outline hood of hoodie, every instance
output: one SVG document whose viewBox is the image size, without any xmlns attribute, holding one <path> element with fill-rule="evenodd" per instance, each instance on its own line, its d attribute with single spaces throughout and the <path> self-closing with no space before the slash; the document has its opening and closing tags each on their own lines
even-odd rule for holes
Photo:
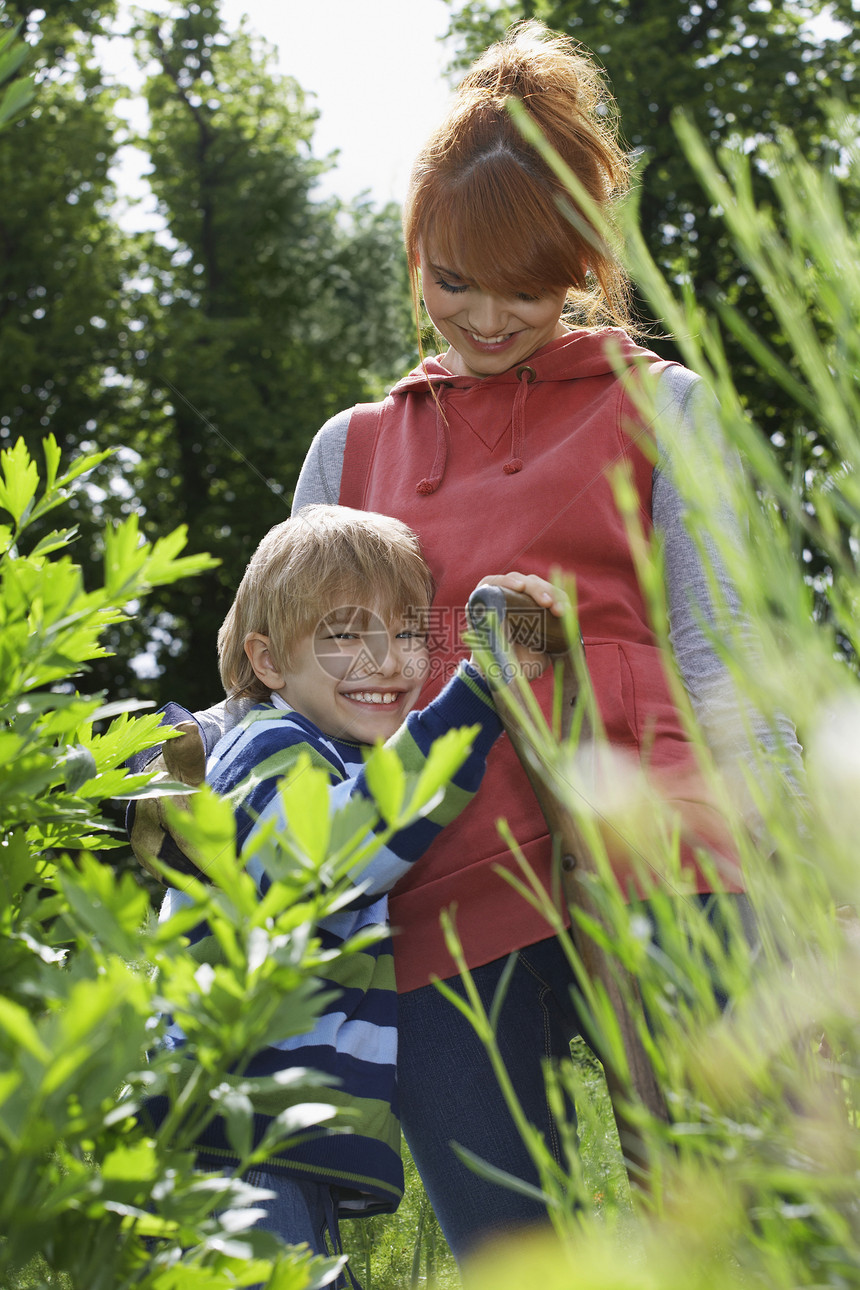
<svg viewBox="0 0 860 1290">
<path fill-rule="evenodd" d="M 621 328 L 606 328 L 598 330 L 574 330 L 550 342 L 530 356 L 527 361 L 498 374 L 485 377 L 454 375 L 443 366 L 440 355 L 428 358 L 393 386 L 390 393 L 394 396 L 422 389 L 445 387 L 463 389 L 479 385 L 518 384 L 523 370 L 532 369 L 536 381 L 568 380 L 607 374 L 643 361 L 652 361 L 657 356 L 634 341 Z"/>
<path fill-rule="evenodd" d="M 417 492 L 427 494 L 435 492 L 443 481 L 449 450 L 449 428 L 444 406 L 451 392 L 485 390 L 488 404 L 512 396 L 510 452 L 503 466 L 505 474 L 514 474 L 523 469 L 527 430 L 529 389 L 534 384 L 618 374 L 639 364 L 652 362 L 658 357 L 632 340 L 623 330 L 605 328 L 598 330 L 574 330 L 550 342 L 530 356 L 527 361 L 498 374 L 485 377 L 454 375 L 443 366 L 439 356 L 428 358 L 394 386 L 389 395 L 395 400 L 417 394 L 434 398 L 436 414 L 435 455 L 428 475 L 416 482 Z"/>
</svg>

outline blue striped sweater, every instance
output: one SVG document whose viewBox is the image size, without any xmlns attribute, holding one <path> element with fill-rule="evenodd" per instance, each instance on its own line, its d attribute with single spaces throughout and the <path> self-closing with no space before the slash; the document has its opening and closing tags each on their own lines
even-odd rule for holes
<svg viewBox="0 0 860 1290">
<path fill-rule="evenodd" d="M 460 813 L 481 784 L 488 752 L 502 728 L 485 682 L 470 664 L 462 664 L 456 676 L 426 708 L 412 713 L 389 742 L 407 771 L 420 771 L 433 741 L 452 727 L 478 726 L 471 752 L 440 801 L 428 815 L 393 836 L 360 871 L 360 892 L 349 907 L 322 921 L 318 929 L 323 948 L 334 950 L 362 929 L 382 927 L 387 933 L 362 951 L 335 958 L 329 979 L 321 980 L 321 988 L 332 995 L 312 1030 L 255 1053 L 243 1077 L 271 1076 L 294 1066 L 310 1068 L 334 1077 L 336 1085 L 324 1091 L 323 1100 L 350 1111 L 351 1132 L 331 1132 L 320 1126 L 310 1137 L 272 1157 L 266 1167 L 271 1172 L 330 1184 L 342 1215 L 395 1210 L 404 1190 L 396 1087 L 397 1001 L 388 919 L 387 892 L 427 848 L 443 826 Z M 296 711 L 266 704 L 257 706 L 216 744 L 207 764 L 207 783 L 233 800 L 240 849 L 254 831 L 276 819 L 285 824 L 277 783 L 303 753 L 330 774 L 332 811 L 350 794 L 369 795 L 363 768 L 363 746 L 329 737 Z M 221 1119 L 215 1117 L 198 1140 L 201 1166 L 228 1169 L 238 1165 Z M 255 1103 L 255 1146 L 273 1119 L 291 1103 L 288 1093 Z M 160 917 L 168 917 L 188 899 L 177 889 L 168 889 Z M 247 867 L 262 894 L 270 883 L 255 856 Z M 200 927 L 194 955 L 207 959 L 207 928 Z M 166 1042 L 177 1049 L 185 1042 L 180 1028 L 172 1024 Z M 158 1097 L 148 1107 L 155 1123 L 167 1110 Z"/>
</svg>

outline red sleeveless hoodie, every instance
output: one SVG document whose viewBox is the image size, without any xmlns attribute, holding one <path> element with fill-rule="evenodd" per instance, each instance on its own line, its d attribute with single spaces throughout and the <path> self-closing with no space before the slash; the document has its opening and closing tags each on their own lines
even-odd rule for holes
<svg viewBox="0 0 860 1290">
<path fill-rule="evenodd" d="M 618 329 L 597 332 L 575 331 L 546 345 L 518 368 L 484 379 L 451 375 L 433 358 L 396 385 L 383 403 L 358 407 L 350 419 L 339 503 L 398 517 L 416 530 L 437 585 L 431 624 L 433 672 L 420 701 L 425 703 L 438 692 L 466 652 L 460 644 L 466 598 L 482 576 L 516 570 L 548 577 L 558 567 L 575 578 L 579 617 L 590 675 L 609 741 L 664 771 L 691 772 L 692 756 L 668 685 L 613 493 L 612 474 L 623 467 L 638 495 L 641 526 L 650 534 L 654 443 L 630 395 L 637 367 L 657 373 L 666 365 Z M 419 865 L 390 895 L 398 988 L 403 993 L 456 971 L 439 928 L 439 911 L 456 904 L 456 923 L 469 966 L 475 967 L 551 935 L 547 922 L 494 871 L 500 865 L 516 871 L 516 863 L 499 836 L 495 821 L 505 818 L 531 865 L 549 886 L 551 847 L 541 811 L 507 738 L 500 739 L 491 753 L 482 789 L 458 819 L 441 833 Z M 537 697 L 547 712 L 553 681 L 547 674 L 534 685 Z M 707 891 L 709 885 L 688 854 L 694 888 Z"/>
</svg>

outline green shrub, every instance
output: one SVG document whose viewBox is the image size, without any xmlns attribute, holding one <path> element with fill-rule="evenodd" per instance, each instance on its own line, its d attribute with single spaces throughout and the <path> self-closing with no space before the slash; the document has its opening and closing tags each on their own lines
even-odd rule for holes
<svg viewBox="0 0 860 1290">
<path fill-rule="evenodd" d="M 0 913 L 2 920 L 0 1022 L 0 1285 L 61 1285 L 71 1290 L 242 1285 L 260 1282 L 293 1290 L 321 1284 L 329 1264 L 286 1249 L 266 1233 L 252 1231 L 256 1190 L 242 1182 L 194 1172 L 193 1140 L 207 1119 L 220 1111 L 244 1168 L 258 1164 L 293 1135 L 334 1114 L 313 1071 L 293 1071 L 292 1103 L 259 1149 L 252 1150 L 251 1095 L 262 1086 L 242 1077 L 243 1065 L 265 1043 L 310 1029 L 318 1013 L 318 979 L 332 955 L 321 950 L 315 924 L 343 900 L 347 876 L 389 835 L 366 836 L 374 804 L 355 800 L 330 820 L 328 777 L 301 765 L 283 786 L 292 831 L 260 838 L 260 856 L 274 880 L 263 902 L 236 855 L 234 819 L 228 804 L 201 789 L 180 825 L 205 865 L 209 883 L 175 874 L 193 903 L 164 924 L 153 919 L 147 894 L 130 873 L 120 874 L 93 853 L 119 842 L 99 808 L 103 799 L 155 791 L 121 768 L 125 758 L 163 738 L 156 713 L 135 718 L 73 687 L 100 649 L 100 634 L 149 588 L 195 573 L 210 563 L 208 557 L 181 558 L 181 530 L 152 545 L 140 541 L 135 518 L 106 533 L 104 585 L 87 592 L 69 552 L 74 533 L 63 529 L 41 536 L 27 552 L 28 529 L 61 503 L 97 458 L 83 458 L 60 477 L 55 443 L 45 443 L 45 482 L 21 443 L 0 455 L 0 506 L 11 521 L 0 529 Z M 392 831 L 424 811 L 466 753 L 461 731 L 441 740 L 420 777 L 413 781 L 384 748 L 371 757 L 367 776 Z M 220 947 L 223 961 L 203 968 L 188 949 L 185 934 L 205 917 Z M 135 1116 L 143 1097 L 169 1091 L 172 1111 L 156 1133 L 147 1133 Z M 193 1062 L 157 1047 L 166 1013 L 181 1021 Z M 355 937 L 341 952 L 356 953 L 363 944 Z"/>
</svg>

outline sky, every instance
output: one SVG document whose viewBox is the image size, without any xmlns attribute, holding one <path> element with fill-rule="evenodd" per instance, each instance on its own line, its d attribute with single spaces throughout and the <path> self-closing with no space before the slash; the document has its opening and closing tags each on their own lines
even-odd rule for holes
<svg viewBox="0 0 860 1290">
<path fill-rule="evenodd" d="M 304 89 L 314 91 L 320 116 L 315 135 L 315 155 L 322 155 L 337 147 L 341 152 L 336 181 L 338 195 L 349 198 L 368 186 L 379 201 L 403 200 L 414 155 L 445 110 L 450 92 L 443 71 L 449 57 L 440 38 L 448 28 L 450 11 L 443 0 L 222 0 L 222 12 L 228 27 L 234 27 L 245 13 L 254 29 L 278 47 L 280 68 L 297 79 Z"/>
<path fill-rule="evenodd" d="M 443 0 L 222 0 L 221 9 L 227 30 L 234 30 L 246 15 L 251 28 L 277 48 L 279 70 L 296 78 L 319 113 L 313 144 L 314 156 L 321 157 L 336 149 L 340 154 L 336 169 L 321 180 L 316 190 L 320 196 L 336 195 L 348 200 L 367 190 L 376 204 L 403 200 L 414 155 L 444 112 L 451 92 L 443 71 L 451 56 L 441 39 L 449 23 L 450 10 Z M 153 227 L 141 175 L 142 156 L 126 149 L 116 177 L 121 192 L 141 199 L 141 204 L 123 218 L 126 226 Z M 126 41 L 113 40 L 103 53 L 107 66 L 123 84 L 133 86 L 138 79 Z M 135 127 L 142 127 L 142 105 L 130 103 L 123 112 Z M 164 9 L 164 2 L 140 6 L 152 10 Z M 120 13 L 127 13 L 131 5 L 121 0 Z"/>
</svg>

